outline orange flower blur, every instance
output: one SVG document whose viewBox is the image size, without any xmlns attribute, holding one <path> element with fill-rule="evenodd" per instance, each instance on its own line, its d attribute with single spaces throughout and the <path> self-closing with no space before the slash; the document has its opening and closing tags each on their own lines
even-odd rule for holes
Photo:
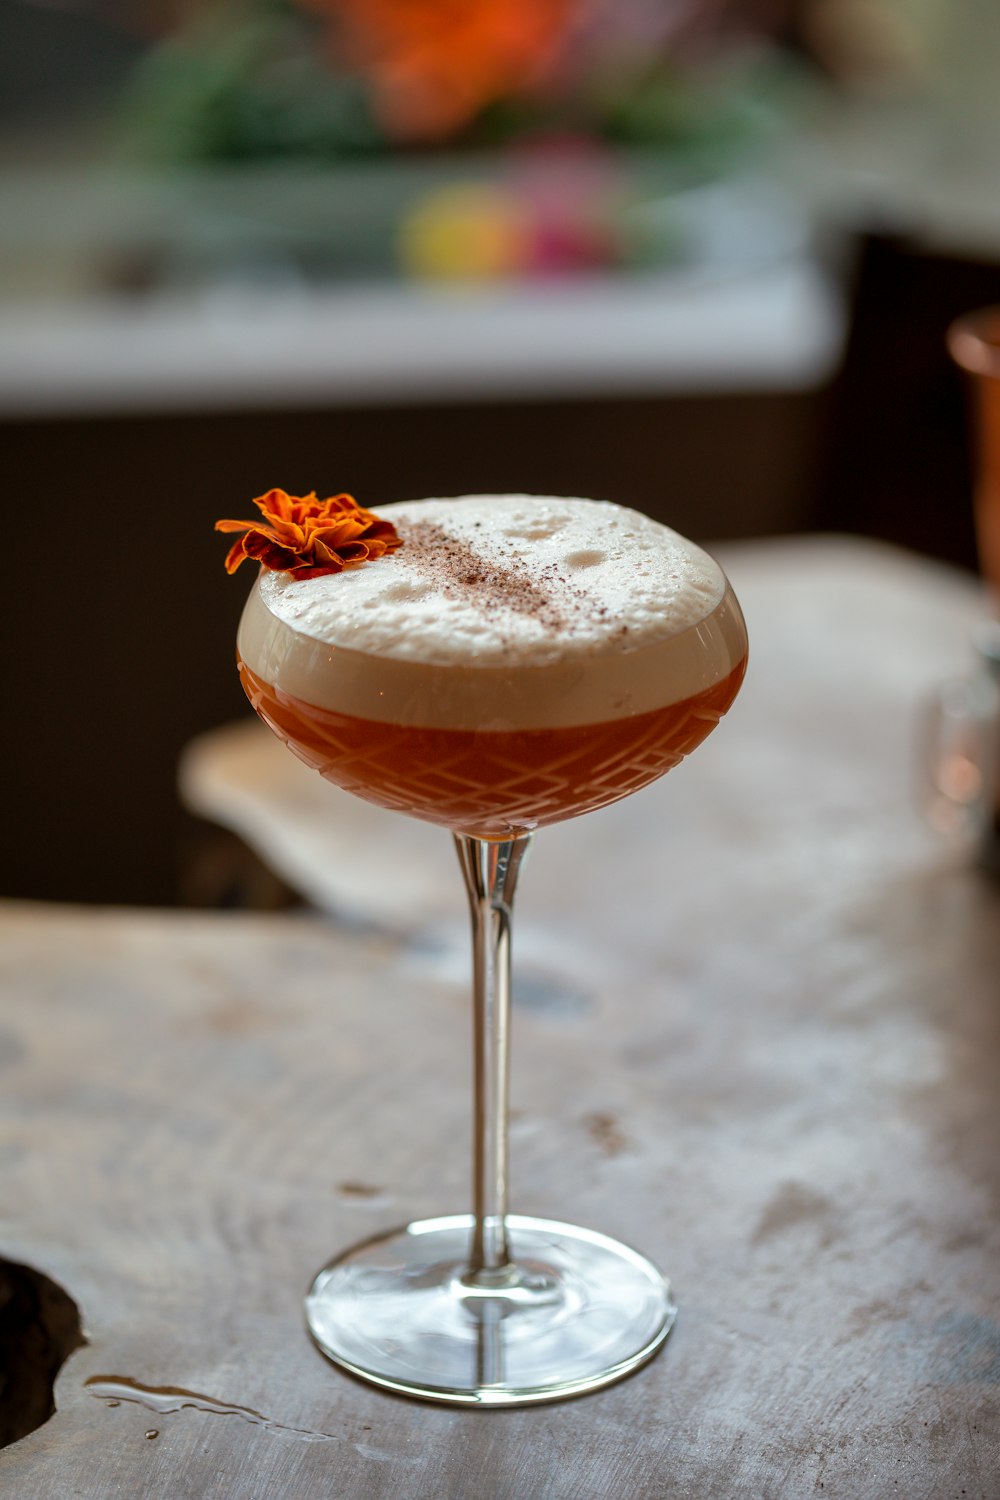
<svg viewBox="0 0 1000 1500">
<path fill-rule="evenodd" d="M 345 493 L 319 500 L 314 491 L 303 497 L 289 495 L 281 489 L 273 489 L 253 501 L 265 520 L 218 520 L 214 530 L 226 533 L 242 532 L 225 559 L 226 571 L 233 574 L 246 558 L 254 559 L 270 570 L 287 572 L 297 580 L 345 570 L 390 553 L 403 544 L 393 525 L 358 505 L 352 496 Z"/>
<path fill-rule="evenodd" d="M 372 81 L 378 112 L 386 129 L 398 139 L 429 140 L 445 138 L 470 122 L 486 105 L 504 96 L 530 89 L 544 74 L 558 52 L 580 0 L 302 0 L 311 8 L 334 18 L 350 53 Z"/>
</svg>

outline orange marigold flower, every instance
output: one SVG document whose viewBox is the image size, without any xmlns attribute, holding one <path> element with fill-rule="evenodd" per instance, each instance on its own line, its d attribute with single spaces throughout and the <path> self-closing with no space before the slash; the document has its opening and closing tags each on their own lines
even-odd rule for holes
<svg viewBox="0 0 1000 1500">
<path fill-rule="evenodd" d="M 215 531 L 243 533 L 232 546 L 225 560 L 226 571 L 233 574 L 246 558 L 254 559 L 270 570 L 287 572 L 295 578 L 302 579 L 341 571 L 388 554 L 403 544 L 393 525 L 358 505 L 352 496 L 345 493 L 319 500 L 314 491 L 303 497 L 289 495 L 283 490 L 273 489 L 253 501 L 265 520 L 220 520 L 215 523 Z"/>
<path fill-rule="evenodd" d="M 341 50 L 368 75 L 374 90 L 376 108 L 384 126 L 396 138 L 413 141 L 443 139 L 465 127 L 485 106 L 507 95 L 531 89 L 551 66 L 581 8 L 581 0 L 300 0 L 311 9 L 328 14 L 336 26 Z"/>
</svg>

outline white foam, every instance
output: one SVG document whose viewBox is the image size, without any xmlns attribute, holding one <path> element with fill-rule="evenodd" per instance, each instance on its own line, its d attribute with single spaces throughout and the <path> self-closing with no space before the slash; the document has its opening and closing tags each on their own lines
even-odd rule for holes
<svg viewBox="0 0 1000 1500">
<path fill-rule="evenodd" d="M 381 721 L 456 727 L 536 727 L 605 721 L 678 701 L 714 684 L 745 655 L 745 635 L 739 610 L 718 564 L 696 545 L 649 518 L 605 501 L 508 495 L 413 501 L 380 507 L 378 514 L 396 525 L 405 545 L 389 556 L 339 574 L 301 581 L 262 570 L 240 626 L 239 653 L 256 675 L 315 705 Z"/>
</svg>

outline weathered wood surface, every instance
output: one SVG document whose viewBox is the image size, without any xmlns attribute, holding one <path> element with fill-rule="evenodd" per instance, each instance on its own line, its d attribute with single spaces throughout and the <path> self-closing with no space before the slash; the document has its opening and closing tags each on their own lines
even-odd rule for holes
<svg viewBox="0 0 1000 1500">
<path fill-rule="evenodd" d="M 306 1281 L 334 1249 L 411 1217 L 467 1207 L 468 1037 L 463 899 L 445 835 L 349 805 L 283 754 L 269 791 L 303 832 L 324 817 L 327 831 L 298 862 L 303 885 L 350 917 L 185 915 L 12 906 L 0 910 L 0 1253 L 51 1275 L 80 1303 L 89 1341 L 61 1370 L 52 1420 L 0 1454 L 0 1494 L 43 1500 L 390 1497 L 592 1500 L 596 1497 L 1000 1496 L 1000 890 L 921 826 L 912 797 L 916 712 L 941 675 L 963 668 L 979 601 L 971 585 L 919 562 L 866 545 L 789 544 L 735 549 L 726 556 L 750 623 L 753 661 L 744 694 L 722 727 L 684 767 L 627 803 L 541 836 L 522 881 L 515 950 L 520 976 L 514 1040 L 512 1206 L 613 1232 L 652 1255 L 672 1277 L 681 1313 L 664 1351 L 630 1380 L 575 1402 L 505 1413 L 441 1409 L 385 1395 L 337 1372 L 311 1347 L 299 1307 Z M 100 1375 L 182 1389 L 268 1418 L 191 1408 L 157 1415 L 132 1401 L 111 1407 L 84 1384 Z M 383 881 L 358 840 L 372 837 L 384 851 Z M 259 784 L 246 772 L 243 833 Z"/>
</svg>

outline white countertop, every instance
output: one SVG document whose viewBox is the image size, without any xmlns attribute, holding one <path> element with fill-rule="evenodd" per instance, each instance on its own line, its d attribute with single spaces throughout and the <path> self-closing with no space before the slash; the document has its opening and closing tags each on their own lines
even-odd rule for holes
<svg viewBox="0 0 1000 1500">
<path fill-rule="evenodd" d="M 441 287 L 398 284 L 265 292 L 238 287 L 134 297 L 95 295 L 30 307 L 0 306 L 0 415 L 11 417 L 242 407 L 502 399 L 810 388 L 830 376 L 840 356 L 845 318 L 839 290 L 810 257 L 798 256 L 739 275 L 715 277 L 681 272 L 580 278 L 565 282 Z"/>
</svg>

